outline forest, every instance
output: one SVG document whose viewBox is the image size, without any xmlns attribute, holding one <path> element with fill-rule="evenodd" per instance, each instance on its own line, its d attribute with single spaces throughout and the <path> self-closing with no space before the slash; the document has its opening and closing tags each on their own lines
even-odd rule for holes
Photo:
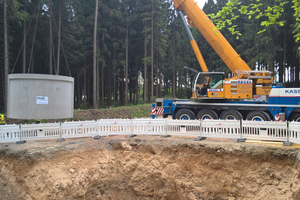
<svg viewBox="0 0 300 200">
<path fill-rule="evenodd" d="M 201 72 L 200 67 L 178 14 L 175 10 L 171 0 L 0 0 L 1 5 L 0 14 L 0 112 L 6 112 L 7 80 L 7 75 L 14 73 L 31 73 L 61 75 L 74 77 L 75 82 L 74 99 L 76 109 L 102 108 L 154 102 L 155 98 L 191 98 L 192 83 L 195 73 L 189 67 Z M 232 34 L 232 27 L 225 27 L 221 31 L 225 38 L 252 69 L 268 70 L 273 72 L 274 80 L 281 83 L 286 87 L 299 87 L 299 43 L 295 36 L 295 31 L 299 31 L 297 12 L 300 3 L 296 0 L 286 1 L 278 20 L 285 23 L 279 25 L 274 23 L 266 27 L 264 32 L 258 33 L 262 28 L 261 24 L 265 17 L 258 18 L 241 15 L 234 20 L 235 28 L 240 34 L 239 38 Z M 231 72 L 202 36 L 196 28 L 190 27 L 210 71 L 221 71 L 230 76 Z M 202 9 L 207 15 L 219 13 L 229 0 L 208 0 Z M 282 2 L 277 0 L 262 0 L 261 9 L 266 10 Z M 252 5 L 252 0 L 239 0 L 240 5 Z M 237 10 L 232 10 L 233 13 L 239 14 Z"/>
</svg>

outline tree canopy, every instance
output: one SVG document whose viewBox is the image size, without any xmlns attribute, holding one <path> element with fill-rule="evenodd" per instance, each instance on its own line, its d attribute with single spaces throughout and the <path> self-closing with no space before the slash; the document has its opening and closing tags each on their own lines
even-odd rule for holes
<svg viewBox="0 0 300 200">
<path fill-rule="evenodd" d="M 5 98 L 7 74 L 14 73 L 30 73 L 53 74 L 71 76 L 75 78 L 75 104 L 76 108 L 106 107 L 140 103 L 151 102 L 153 97 L 167 97 L 190 98 L 192 83 L 195 74 L 186 67 L 201 71 L 200 67 L 190 44 L 182 23 L 170 0 L 98 0 L 98 11 L 96 11 L 94 0 L 14 0 L 6 1 L 2 0 L 0 12 L 0 48 L 8 51 L 0 51 L 0 111 L 5 111 Z M 203 10 L 217 26 L 228 41 L 252 69 L 266 69 L 274 72 L 275 80 L 283 83 L 287 86 L 299 86 L 299 45 L 300 33 L 299 0 L 286 1 L 282 0 L 267 0 L 263 2 L 259 0 L 208 0 L 204 5 Z M 223 71 L 227 74 L 231 73 L 227 67 L 196 28 L 190 27 L 210 71 Z M 95 49 L 95 64 L 93 58 L 94 49 Z M 95 11 L 97 15 L 95 27 Z"/>
</svg>

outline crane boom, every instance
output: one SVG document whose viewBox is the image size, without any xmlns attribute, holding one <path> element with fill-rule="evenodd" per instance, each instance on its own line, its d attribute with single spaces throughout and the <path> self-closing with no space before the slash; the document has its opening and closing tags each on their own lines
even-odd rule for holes
<svg viewBox="0 0 300 200">
<path fill-rule="evenodd" d="M 179 11 L 179 15 L 183 23 L 185 29 L 187 33 L 190 40 L 190 43 L 193 49 L 198 61 L 203 72 L 208 72 L 208 69 L 203 57 L 197 43 L 193 37 L 193 36 L 186 23 L 182 13 L 183 12 Z"/>
<path fill-rule="evenodd" d="M 251 70 L 249 66 L 246 63 L 237 53 L 228 42 L 221 33 L 217 30 L 215 26 L 210 20 L 204 12 L 199 7 L 194 0 L 173 0 L 176 9 L 181 10 L 186 14 L 193 24 L 199 31 L 212 47 L 225 63 L 232 72 L 237 76 L 237 70 L 244 70 L 248 71 Z"/>
</svg>

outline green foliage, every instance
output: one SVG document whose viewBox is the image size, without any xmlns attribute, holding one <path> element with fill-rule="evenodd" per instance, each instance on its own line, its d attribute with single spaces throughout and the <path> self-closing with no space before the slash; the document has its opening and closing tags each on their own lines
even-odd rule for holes
<svg viewBox="0 0 300 200">
<path fill-rule="evenodd" d="M 294 15 L 295 23 L 293 25 L 294 30 L 293 31 L 295 41 L 298 42 L 300 41 L 300 0 L 292 0 L 293 4 L 292 8 L 294 9 Z M 299 56 L 300 54 L 300 47 L 298 47 L 297 49 Z"/>
<path fill-rule="evenodd" d="M 281 16 L 284 11 L 284 6 L 289 2 L 284 0 L 276 0 L 277 4 L 263 8 L 266 6 L 259 1 L 261 0 L 256 0 L 256 3 L 252 3 L 248 5 L 244 5 L 240 2 L 235 0 L 231 0 L 225 4 L 227 5 L 214 15 L 214 13 L 207 15 L 215 22 L 217 29 L 221 30 L 223 28 L 228 24 L 229 28 L 228 29 L 233 35 L 237 35 L 237 39 L 241 35 L 239 31 L 236 30 L 233 24 L 234 19 L 235 20 L 240 16 L 234 14 L 234 10 L 238 10 L 241 15 L 247 15 L 249 20 L 253 18 L 257 19 L 262 19 L 261 24 L 262 29 L 256 34 L 259 34 L 265 32 L 267 27 L 271 25 L 283 26 L 285 21 L 280 21 Z M 295 1 L 293 7 L 297 7 Z M 255 0 L 249 0 L 252 2 Z"/>
<path fill-rule="evenodd" d="M 16 22 L 21 26 L 22 21 L 27 20 L 28 20 L 29 16 L 29 15 L 24 9 L 23 0 L 22 3 L 16 0 L 9 0 L 8 2 L 7 0 L 8 9 L 10 10 L 11 18 L 12 20 Z"/>
</svg>

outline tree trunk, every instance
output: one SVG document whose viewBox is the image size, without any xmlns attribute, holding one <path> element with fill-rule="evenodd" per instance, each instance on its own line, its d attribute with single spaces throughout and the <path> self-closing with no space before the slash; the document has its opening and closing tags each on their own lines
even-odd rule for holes
<svg viewBox="0 0 300 200">
<path fill-rule="evenodd" d="M 281 52 L 279 55 L 279 83 L 283 83 L 283 56 Z"/>
<path fill-rule="evenodd" d="M 126 42 L 125 40 L 126 48 L 126 57 L 125 72 L 125 106 L 127 106 L 128 102 L 128 27 L 129 29 L 128 24 L 128 8 L 127 11 L 127 15 L 126 13 L 127 17 L 126 15 L 127 19 L 126 28 Z"/>
<path fill-rule="evenodd" d="M 299 83 L 299 60 L 300 59 L 296 58 L 295 63 L 295 87 L 299 87 L 300 86 Z"/>
<path fill-rule="evenodd" d="M 97 86 L 96 89 L 97 108 L 100 108 L 100 65 L 99 60 L 98 58 L 97 65 L 97 73 L 96 71 L 97 76 L 96 81 Z"/>
<path fill-rule="evenodd" d="M 116 71 L 116 86 L 115 101 L 121 100 L 120 99 L 120 94 L 121 92 L 120 89 L 121 91 L 120 86 L 120 71 L 117 66 Z M 118 91 L 120 92 L 117 92 Z"/>
<path fill-rule="evenodd" d="M 86 66 L 87 68 L 86 63 L 86 57 L 84 57 L 84 109 L 86 109 L 86 105 L 87 91 L 87 81 L 86 83 L 87 79 L 87 71 Z"/>
<path fill-rule="evenodd" d="M 285 82 L 285 75 L 286 61 L 286 32 L 284 29 L 284 39 L 283 37 L 284 41 L 284 45 L 283 54 L 284 52 L 283 59 L 283 82 Z"/>
<path fill-rule="evenodd" d="M 57 53 L 57 75 L 59 75 L 60 71 L 60 55 L 61 39 L 61 0 L 60 2 L 59 13 L 59 17 L 58 32 L 58 38 Z"/>
<path fill-rule="evenodd" d="M 161 89 L 162 87 L 161 82 L 162 84 L 161 77 L 161 64 L 160 66 L 161 61 L 161 57 L 159 55 L 158 63 L 159 69 L 158 67 L 159 71 L 158 77 L 159 79 L 159 97 L 160 99 L 162 95 L 161 94 Z"/>
<path fill-rule="evenodd" d="M 147 95 L 146 97 L 147 93 L 147 63 L 145 59 L 144 64 L 144 89 L 143 87 L 144 91 L 143 89 L 144 103 L 148 102 L 147 101 Z M 147 32 L 145 29 L 145 35 L 144 50 L 144 57 L 146 60 L 147 54 Z"/>
<path fill-rule="evenodd" d="M 101 80 L 102 78 L 101 83 L 101 105 L 103 109 L 104 107 L 104 99 L 105 93 L 104 89 L 105 91 L 104 82 L 104 65 L 102 61 L 101 63 Z M 103 57 L 103 43 L 102 45 L 102 51 L 101 49 L 102 59 Z"/>
<path fill-rule="evenodd" d="M 82 95 L 81 94 L 81 88 L 80 79 L 80 75 L 78 72 L 77 77 L 77 103 L 79 110 L 80 108 Z"/>
<path fill-rule="evenodd" d="M 108 57 L 107 61 L 108 60 L 107 72 L 107 76 L 105 77 L 107 77 L 106 82 L 107 80 L 107 106 L 110 107 L 111 105 L 111 88 L 112 90 L 111 85 L 111 70 L 112 64 L 111 66 L 111 61 Z"/>
<path fill-rule="evenodd" d="M 120 88 L 119 96 L 121 105 L 123 106 L 124 104 L 124 67 L 122 66 L 120 74 L 120 78 L 119 83 L 120 81 L 119 85 L 120 84 L 119 88 Z"/>
<path fill-rule="evenodd" d="M 36 33 L 38 21 L 39 15 L 39 10 L 40 2 L 39 0 L 39 4 L 37 8 L 38 9 L 36 21 L 35 26 L 34 32 L 32 45 L 31 49 L 31 53 L 29 63 L 29 67 L 28 72 L 29 72 L 31 68 L 31 71 L 33 74 L 34 70 L 33 62 L 34 64 L 33 59 L 33 52 L 35 40 Z"/>
<path fill-rule="evenodd" d="M 139 73 L 137 73 L 136 76 L 136 96 L 135 94 L 136 106 L 138 104 L 139 100 L 139 83 L 138 85 L 139 81 L 138 82 L 139 78 Z M 137 61 L 136 62 L 137 64 Z"/>
<path fill-rule="evenodd" d="M 4 11 L 4 83 L 4 112 L 7 112 L 7 103 L 8 85 L 8 78 L 9 64 L 9 60 L 8 58 L 9 54 L 8 49 L 9 51 L 8 44 L 8 28 L 7 11 L 7 6 L 6 0 L 3 1 Z"/>
<path fill-rule="evenodd" d="M 116 70 L 115 61 L 116 63 L 115 56 L 116 52 L 115 48 L 115 44 L 114 47 L 114 53 L 113 68 L 113 103 L 115 103 L 116 99 Z"/>
<path fill-rule="evenodd" d="M 153 3 L 154 0 L 152 0 L 152 9 L 151 24 L 151 103 L 153 103 L 153 77 L 154 79 L 153 74 L 153 65 L 154 65 L 153 61 L 154 59 L 153 60 L 154 52 L 153 54 L 154 44 L 154 34 L 153 30 L 154 24 L 154 18 L 153 14 L 154 10 Z"/>
<path fill-rule="evenodd" d="M 52 71 L 53 66 L 52 61 L 53 60 L 52 55 L 52 45 L 53 41 L 52 36 L 52 2 L 53 1 L 49 0 L 49 74 L 50 74 L 54 73 Z"/>
<path fill-rule="evenodd" d="M 26 31 L 27 33 L 26 28 L 26 22 L 24 19 L 23 24 L 23 63 L 22 70 L 23 68 L 23 73 L 26 73 Z"/>
<path fill-rule="evenodd" d="M 176 45 L 175 41 L 176 39 L 176 35 L 175 30 L 176 32 L 175 26 L 176 28 L 175 23 L 175 10 L 174 13 L 174 23 L 173 21 L 174 25 L 173 30 L 174 31 L 173 40 L 173 71 L 172 86 L 172 97 L 175 98 L 176 96 L 175 90 L 176 88 L 176 76 L 175 72 L 176 68 L 175 66 L 176 64 L 175 59 L 176 49 Z"/>
<path fill-rule="evenodd" d="M 97 57 L 96 59 L 97 54 L 96 49 L 97 31 L 97 25 L 98 7 L 98 0 L 96 0 L 95 11 L 94 28 L 94 35 L 93 52 L 93 103 L 94 109 L 96 109 L 98 108 L 97 97 Z"/>
<path fill-rule="evenodd" d="M 158 98 L 158 86 L 159 82 L 158 73 L 158 53 L 156 53 L 156 98 Z"/>
<path fill-rule="evenodd" d="M 150 102 L 151 98 L 151 87 L 148 87 L 148 101 Z M 151 77 L 148 77 L 148 86 L 151 84 Z M 150 74 L 149 76 L 151 76 Z M 152 103 L 152 102 L 151 101 L 151 103 Z"/>
<path fill-rule="evenodd" d="M 88 73 L 91 71 L 87 68 L 86 67 L 87 73 L 86 72 L 87 76 L 87 101 L 89 106 L 92 105 L 93 105 L 94 99 L 93 94 L 92 96 L 93 92 L 93 88 L 91 83 L 93 83 L 93 76 L 95 75 L 90 75 L 93 73 Z M 93 69 L 92 70 L 93 72 Z"/>
<path fill-rule="evenodd" d="M 129 90 L 129 99 L 130 101 L 128 102 L 132 102 L 132 93 L 133 95 L 132 88 L 132 83 L 131 86 Z"/>
</svg>

